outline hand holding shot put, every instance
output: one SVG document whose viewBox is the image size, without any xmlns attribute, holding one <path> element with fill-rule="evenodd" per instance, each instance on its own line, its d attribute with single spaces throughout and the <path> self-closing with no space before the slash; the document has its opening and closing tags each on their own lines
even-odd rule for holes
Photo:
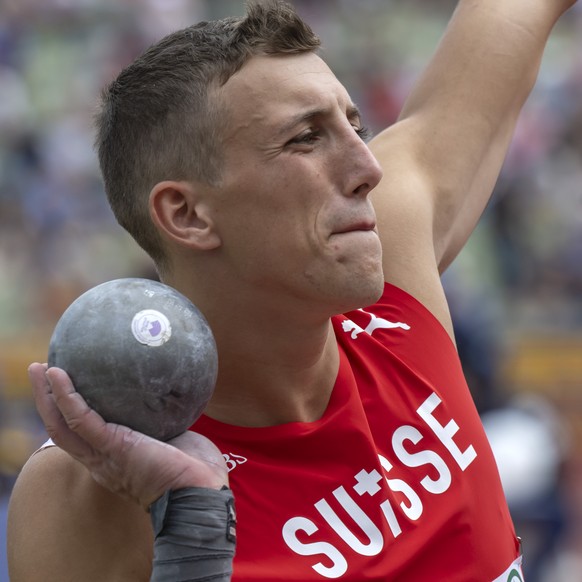
<svg viewBox="0 0 582 582">
<path fill-rule="evenodd" d="M 63 370 L 56 368 L 47 369 L 44 364 L 33 364 L 28 371 L 33 388 L 35 403 L 49 435 L 57 445 L 86 466 L 95 480 L 101 485 L 112 491 L 136 502 L 146 509 L 166 491 L 189 487 L 202 487 L 219 489 L 228 484 L 226 467 L 221 453 L 209 440 L 189 430 L 165 443 L 120 425 L 105 422 L 99 414 L 90 409 L 80 394 L 76 392 L 68 376 Z"/>
</svg>

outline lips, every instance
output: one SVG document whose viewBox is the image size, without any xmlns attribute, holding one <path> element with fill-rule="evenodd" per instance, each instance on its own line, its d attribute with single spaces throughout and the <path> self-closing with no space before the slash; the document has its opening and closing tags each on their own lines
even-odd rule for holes
<svg viewBox="0 0 582 582">
<path fill-rule="evenodd" d="M 372 220 L 364 220 L 360 221 L 354 222 L 347 225 L 334 230 L 332 234 L 343 234 L 352 232 L 365 231 L 375 231 L 376 223 Z"/>
</svg>

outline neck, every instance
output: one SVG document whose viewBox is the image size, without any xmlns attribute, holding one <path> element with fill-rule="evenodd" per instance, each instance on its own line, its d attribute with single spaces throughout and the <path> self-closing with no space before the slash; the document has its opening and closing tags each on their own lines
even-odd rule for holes
<svg viewBox="0 0 582 582">
<path fill-rule="evenodd" d="M 321 417 L 329 401 L 339 366 L 339 356 L 336 339 L 329 317 L 313 314 L 306 315 L 306 311 L 299 306 L 293 311 L 293 301 L 283 302 L 279 296 L 272 300 L 256 291 L 245 296 L 239 287 L 234 293 L 220 285 L 214 285 L 211 292 L 195 292 L 192 286 L 174 280 L 168 282 L 190 298 L 205 315 L 215 336 L 219 358 L 219 371 L 215 392 L 205 412 L 210 417 L 226 423 L 242 426 L 269 426 L 296 421 L 311 422 Z"/>
<path fill-rule="evenodd" d="M 223 422 L 243 426 L 270 426 L 295 421 L 310 422 L 322 417 L 329 401 L 339 366 L 339 355 L 331 323 L 321 331 L 319 340 L 313 340 L 313 333 L 308 337 L 296 330 L 286 329 L 284 335 L 279 328 L 267 334 L 252 337 L 247 333 L 235 347 L 236 339 L 231 332 L 226 339 L 218 333 L 217 340 L 219 355 L 219 374 L 215 393 L 206 411 L 207 415 Z"/>
</svg>

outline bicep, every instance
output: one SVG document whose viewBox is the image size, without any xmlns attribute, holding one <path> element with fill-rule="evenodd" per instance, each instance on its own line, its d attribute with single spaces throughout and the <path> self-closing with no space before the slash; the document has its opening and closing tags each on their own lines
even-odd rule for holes
<svg viewBox="0 0 582 582">
<path fill-rule="evenodd" d="M 385 132 L 370 144 L 371 150 L 381 163 L 384 173 L 382 181 L 372 192 L 371 197 L 377 216 L 378 232 L 382 243 L 384 276 L 386 281 L 404 290 L 425 305 L 453 337 L 452 325 L 446 299 L 440 278 L 439 263 L 441 258 L 435 230 L 436 193 L 421 164 L 413 155 L 414 148 L 411 142 L 412 138 L 404 124 L 398 124 Z"/>
<path fill-rule="evenodd" d="M 36 453 L 24 467 L 15 485 L 10 502 L 8 528 L 8 563 L 12 582 L 71 582 L 81 580 L 88 582 L 107 580 L 129 582 L 150 580 L 153 538 L 148 516 L 142 508 L 107 491 L 95 483 L 85 468 L 55 446 Z"/>
</svg>

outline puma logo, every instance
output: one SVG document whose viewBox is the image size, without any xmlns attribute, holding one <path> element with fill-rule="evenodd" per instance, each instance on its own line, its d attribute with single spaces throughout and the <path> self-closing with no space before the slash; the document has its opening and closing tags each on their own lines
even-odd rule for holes
<svg viewBox="0 0 582 582">
<path fill-rule="evenodd" d="M 342 322 L 342 328 L 347 333 L 351 333 L 351 338 L 355 340 L 360 333 L 364 332 L 370 335 L 377 329 L 387 329 L 400 328 L 408 331 L 411 328 L 408 324 L 400 322 L 395 323 L 376 316 L 372 313 L 364 311 L 362 308 L 358 310 L 369 315 L 371 319 L 365 329 L 362 328 L 354 322 L 350 320 L 346 320 Z"/>
</svg>

